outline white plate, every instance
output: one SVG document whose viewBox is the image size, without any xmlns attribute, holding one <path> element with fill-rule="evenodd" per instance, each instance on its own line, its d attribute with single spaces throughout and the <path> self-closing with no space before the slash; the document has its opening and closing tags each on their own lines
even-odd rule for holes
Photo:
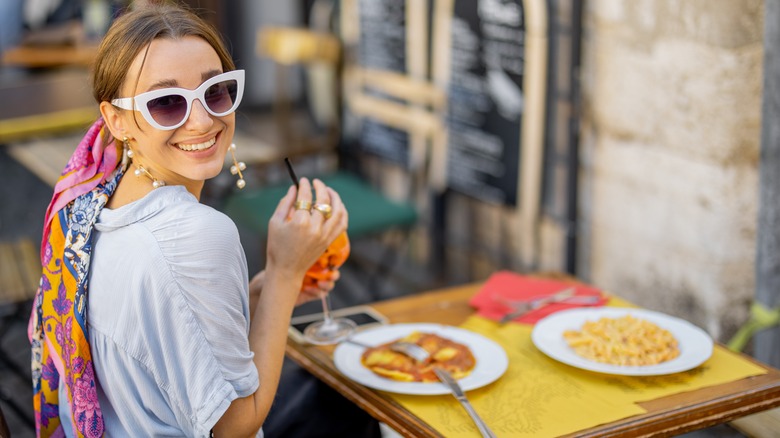
<svg viewBox="0 0 780 438">
<path fill-rule="evenodd" d="M 584 369 L 603 373 L 634 376 L 664 375 L 688 370 L 696 367 L 708 359 L 712 355 L 713 342 L 710 336 L 701 329 L 684 320 L 661 313 L 640 309 L 605 307 L 601 308 L 581 308 L 561 311 L 545 317 L 536 324 L 532 332 L 532 341 L 541 351 L 552 358 L 569 365 Z M 600 363 L 586 359 L 576 354 L 563 337 L 564 330 L 579 330 L 586 321 L 595 321 L 602 317 L 618 318 L 628 314 L 649 321 L 671 332 L 679 342 L 680 354 L 677 358 L 656 365 L 640 366 L 623 366 Z"/>
<path fill-rule="evenodd" d="M 476 333 L 455 327 L 436 324 L 393 324 L 365 330 L 353 335 L 353 339 L 368 345 L 378 345 L 398 339 L 415 331 L 433 333 L 468 346 L 477 360 L 475 367 L 469 375 L 458 381 L 464 391 L 472 390 L 486 385 L 498 379 L 508 368 L 508 357 L 502 347 L 493 341 Z M 375 389 L 397 393 L 419 395 L 436 395 L 451 393 L 444 385 L 438 382 L 425 383 L 417 382 L 402 382 L 380 377 L 362 365 L 361 358 L 364 348 L 348 343 L 342 343 L 334 350 L 334 361 L 336 368 L 346 376 L 359 383 Z"/>
</svg>

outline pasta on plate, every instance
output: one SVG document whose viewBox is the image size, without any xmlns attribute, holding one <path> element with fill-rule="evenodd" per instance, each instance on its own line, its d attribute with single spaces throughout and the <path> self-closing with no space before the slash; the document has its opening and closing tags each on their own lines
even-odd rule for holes
<svg viewBox="0 0 780 438">
<path fill-rule="evenodd" d="M 680 352 L 677 340 L 672 333 L 649 321 L 629 315 L 616 318 L 603 317 L 595 321 L 586 321 L 579 330 L 566 330 L 563 334 L 564 338 L 577 355 L 590 360 L 602 363 L 624 366 L 641 366 L 654 365 L 671 360 L 679 356 Z"/>
</svg>

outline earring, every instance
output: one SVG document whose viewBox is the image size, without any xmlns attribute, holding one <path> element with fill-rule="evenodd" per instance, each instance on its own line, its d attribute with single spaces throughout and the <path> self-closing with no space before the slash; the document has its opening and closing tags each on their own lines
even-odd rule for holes
<svg viewBox="0 0 780 438">
<path fill-rule="evenodd" d="M 243 189 L 246 184 L 243 178 L 242 171 L 246 169 L 246 163 L 237 161 L 235 154 L 236 146 L 233 142 L 229 148 L 232 158 L 234 164 L 230 167 L 230 171 L 232 175 L 238 174 L 239 178 L 236 183 L 236 184 L 239 189 Z"/>
<path fill-rule="evenodd" d="M 134 173 L 136 177 L 145 176 L 151 180 L 153 188 L 158 188 L 162 186 L 165 186 L 165 182 L 154 178 L 151 174 L 146 168 L 139 164 L 137 164 Z M 124 136 L 123 140 L 124 148 L 122 163 L 125 167 L 130 159 L 134 158 L 134 153 L 130 147 L 128 138 Z"/>
<path fill-rule="evenodd" d="M 123 137 L 122 141 L 123 145 L 123 150 L 121 164 L 123 171 L 127 169 L 129 162 L 133 155 L 131 150 L 130 150 L 128 137 Z"/>
<path fill-rule="evenodd" d="M 147 169 L 141 165 L 137 165 L 137 167 L 134 173 L 136 177 L 145 176 L 152 180 L 152 185 L 155 189 L 166 185 L 164 181 L 159 180 L 153 177 Z"/>
</svg>

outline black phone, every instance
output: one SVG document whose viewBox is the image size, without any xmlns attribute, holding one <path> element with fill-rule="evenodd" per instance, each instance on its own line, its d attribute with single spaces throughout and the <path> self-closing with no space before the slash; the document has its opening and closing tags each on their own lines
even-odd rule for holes
<svg viewBox="0 0 780 438">
<path fill-rule="evenodd" d="M 346 318 L 354 321 L 357 325 L 359 330 L 374 326 L 389 323 L 386 317 L 369 306 L 361 305 L 331 311 L 332 318 Z M 288 331 L 288 335 L 296 341 L 300 343 L 306 343 L 303 332 L 308 325 L 314 322 L 321 321 L 325 315 L 322 312 L 292 317 Z"/>
</svg>

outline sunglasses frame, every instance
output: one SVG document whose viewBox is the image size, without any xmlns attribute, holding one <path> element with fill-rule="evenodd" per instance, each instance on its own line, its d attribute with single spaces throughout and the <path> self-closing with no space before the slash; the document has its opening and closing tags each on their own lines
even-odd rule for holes
<svg viewBox="0 0 780 438">
<path fill-rule="evenodd" d="M 173 130 L 183 125 L 189 118 L 194 100 L 198 99 L 208 113 L 216 117 L 221 117 L 230 114 L 236 110 L 242 99 L 244 88 L 245 70 L 235 70 L 222 73 L 208 79 L 195 89 L 191 90 L 175 87 L 153 90 L 139 94 L 133 97 L 112 99 L 111 104 L 122 109 L 139 111 L 150 125 L 160 130 Z M 153 117 L 147 106 L 149 101 L 161 97 L 174 94 L 184 97 L 187 103 L 186 111 L 181 121 L 171 126 L 160 125 Z M 236 96 L 235 101 L 229 110 L 221 113 L 213 112 L 205 102 L 205 91 L 214 84 L 229 80 L 235 80 L 237 84 Z"/>
</svg>

